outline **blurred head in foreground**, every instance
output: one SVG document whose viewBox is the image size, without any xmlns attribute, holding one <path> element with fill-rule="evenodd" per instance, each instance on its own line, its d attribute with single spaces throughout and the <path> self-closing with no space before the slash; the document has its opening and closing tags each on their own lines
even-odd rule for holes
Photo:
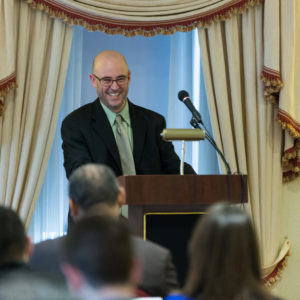
<svg viewBox="0 0 300 300">
<path fill-rule="evenodd" d="M 108 297 L 115 297 L 122 296 L 133 297 L 136 285 L 139 280 L 139 268 L 135 263 L 129 230 L 126 224 L 121 220 L 106 216 L 92 216 L 80 220 L 74 224 L 65 239 L 63 246 L 62 269 L 68 281 L 71 290 L 85 299 L 95 296 Z"/>
<path fill-rule="evenodd" d="M 23 224 L 20 218 L 16 212 L 9 208 L 0 206 L 0 299 L 11 299 L 20 300 L 29 299 L 34 300 L 39 299 L 48 299 L 65 300 L 70 299 L 65 283 L 60 276 L 52 276 L 39 272 L 34 271 L 27 263 L 31 255 L 33 249 L 30 240 L 26 235 L 26 232 Z"/>
<path fill-rule="evenodd" d="M 69 205 L 72 218 L 76 221 L 83 217 L 99 215 L 108 215 L 114 217 L 119 217 L 120 213 L 120 208 L 125 202 L 125 193 L 124 188 L 120 186 L 116 177 L 112 170 L 106 165 L 89 163 L 81 166 L 72 173 L 69 179 Z"/>
<path fill-rule="evenodd" d="M 212 206 L 206 215 L 199 220 L 192 235 L 189 246 L 189 269 L 187 279 L 184 288 L 184 293 L 188 296 L 194 298 L 221 300 L 244 299 L 270 299 L 268 294 L 264 290 L 261 284 L 259 252 L 257 242 L 256 235 L 249 215 L 237 207 L 224 203 L 220 203 Z"/>
<path fill-rule="evenodd" d="M 30 239 L 26 235 L 25 229 L 23 224 L 16 212 L 11 209 L 6 207 L 0 206 L 0 265 L 5 263 L 14 262 L 28 262 L 32 250 Z"/>
</svg>

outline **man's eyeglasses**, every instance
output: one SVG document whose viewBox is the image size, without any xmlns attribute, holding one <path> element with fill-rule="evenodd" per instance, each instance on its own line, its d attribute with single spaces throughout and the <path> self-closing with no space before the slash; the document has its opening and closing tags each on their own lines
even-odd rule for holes
<svg viewBox="0 0 300 300">
<path fill-rule="evenodd" d="M 94 74 L 93 75 L 94 77 L 99 80 L 102 86 L 107 87 L 111 86 L 114 83 L 112 82 L 116 82 L 119 86 L 123 86 L 127 82 L 128 76 L 123 75 L 118 77 L 117 79 L 113 79 L 110 77 L 104 77 L 100 78 Z"/>
</svg>

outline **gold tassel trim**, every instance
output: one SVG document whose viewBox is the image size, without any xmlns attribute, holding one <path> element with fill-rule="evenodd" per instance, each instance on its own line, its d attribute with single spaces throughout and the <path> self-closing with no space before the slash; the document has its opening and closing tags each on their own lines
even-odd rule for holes
<svg viewBox="0 0 300 300">
<path fill-rule="evenodd" d="M 287 122 L 282 120 L 278 117 L 277 116 L 277 120 L 280 124 L 282 128 L 283 129 L 288 131 L 290 135 L 294 138 L 298 138 L 298 139 L 300 138 L 300 134 L 299 130 L 294 127 L 290 122 Z"/>
<path fill-rule="evenodd" d="M 283 182 L 289 182 L 300 176 L 300 151 L 299 153 L 300 147 L 300 140 L 298 139 L 296 140 L 295 141 L 295 146 L 291 148 L 286 150 L 283 155 L 282 157 L 283 177 Z"/>
<path fill-rule="evenodd" d="M 293 147 L 285 151 L 284 152 L 284 153 L 282 157 L 282 166 L 285 167 L 291 167 L 290 161 L 295 159 L 297 156 L 297 151 L 295 147 Z"/>
<path fill-rule="evenodd" d="M 286 255 L 277 265 L 271 274 L 270 274 L 264 278 L 263 279 L 263 283 L 265 287 L 270 289 L 274 287 L 274 286 L 281 278 L 283 270 L 286 268 L 287 264 L 287 257 L 290 256 L 290 250 Z"/>
<path fill-rule="evenodd" d="M 3 116 L 4 110 L 4 98 L 0 97 L 0 117 Z"/>
<path fill-rule="evenodd" d="M 4 100 L 9 91 L 17 88 L 16 79 L 15 73 L 12 73 L 12 74 L 1 80 L 0 81 L 0 117 L 3 116 L 3 115 L 5 108 Z"/>
<path fill-rule="evenodd" d="M 261 79 L 264 84 L 264 98 L 272 103 L 278 102 L 279 98 L 279 93 L 283 86 L 283 82 L 281 78 L 280 77 L 279 72 L 277 72 L 266 67 L 264 67 L 262 72 L 261 75 Z"/>
<path fill-rule="evenodd" d="M 282 129 L 287 130 L 291 136 L 292 137 L 295 139 L 299 139 L 300 137 L 300 124 L 293 119 L 289 114 L 284 111 L 280 109 L 278 110 L 277 119 L 278 121 L 281 125 Z"/>
<path fill-rule="evenodd" d="M 299 176 L 300 176 L 300 166 L 298 165 L 294 166 L 293 164 L 289 171 L 283 172 L 282 180 L 284 183 L 293 181 L 294 180 Z"/>
<path fill-rule="evenodd" d="M 101 31 L 111 35 L 120 34 L 129 37 L 140 35 L 147 37 L 155 36 L 159 34 L 170 35 L 180 31 L 183 32 L 187 32 L 196 28 L 197 26 L 206 27 L 213 23 L 223 21 L 237 14 L 241 14 L 249 8 L 259 4 L 264 0 L 235 0 L 231 3 L 223 6 L 213 11 L 206 12 L 205 14 L 201 14 L 186 18 L 182 18 L 170 21 L 146 21 L 142 22 L 134 21 L 129 21 L 113 19 L 85 13 L 78 9 L 72 9 L 68 6 L 59 3 L 52 0 L 27 0 L 27 2 L 32 8 L 44 11 L 52 17 L 61 19 L 66 23 L 70 25 L 79 25 L 85 28 L 89 31 Z"/>
<path fill-rule="evenodd" d="M 283 172 L 283 183 L 287 183 L 292 181 L 296 179 L 298 177 L 297 174 L 292 173 L 290 174 L 284 174 Z"/>
<path fill-rule="evenodd" d="M 9 76 L 1 80 L 0 81 L 0 98 L 4 98 L 10 90 L 15 89 L 17 88 L 16 79 L 15 73 L 14 73 Z"/>
</svg>

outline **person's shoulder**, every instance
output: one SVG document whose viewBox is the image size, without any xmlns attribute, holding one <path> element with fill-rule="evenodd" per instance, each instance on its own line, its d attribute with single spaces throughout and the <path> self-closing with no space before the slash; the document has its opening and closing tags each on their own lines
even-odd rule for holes
<svg viewBox="0 0 300 300">
<path fill-rule="evenodd" d="M 38 243 L 34 244 L 33 249 L 33 253 L 31 257 L 30 258 L 30 265 L 34 266 L 35 267 L 40 267 L 45 265 L 48 267 L 54 267 L 53 262 L 57 260 L 58 259 L 58 255 L 60 252 L 61 247 L 64 237 L 58 237 L 60 238 L 46 240 Z"/>
<path fill-rule="evenodd" d="M 71 121 L 73 120 L 77 121 L 81 119 L 89 118 L 94 110 L 97 103 L 99 101 L 98 98 L 92 102 L 86 104 L 74 110 L 65 117 L 63 123 L 67 121 Z"/>
<path fill-rule="evenodd" d="M 171 251 L 166 248 L 160 245 L 148 240 L 145 240 L 139 237 L 135 236 L 133 236 L 132 239 L 133 240 L 133 244 L 136 250 L 147 251 L 151 252 L 155 257 L 155 254 L 162 256 L 166 256 L 170 255 Z"/>
<path fill-rule="evenodd" d="M 34 248 L 47 248 L 51 246 L 59 246 L 65 237 L 64 236 L 60 236 L 62 237 L 58 237 L 53 239 L 48 239 L 35 244 L 34 243 Z"/>
</svg>

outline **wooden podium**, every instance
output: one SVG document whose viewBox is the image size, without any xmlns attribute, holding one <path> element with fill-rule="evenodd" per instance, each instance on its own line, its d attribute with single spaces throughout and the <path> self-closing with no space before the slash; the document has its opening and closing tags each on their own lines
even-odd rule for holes
<svg viewBox="0 0 300 300">
<path fill-rule="evenodd" d="M 121 185 L 125 188 L 126 194 L 126 204 L 128 204 L 128 213 L 129 221 L 136 234 L 141 237 L 151 240 L 166 247 L 171 250 L 173 257 L 173 261 L 177 269 L 179 282 L 182 286 L 185 280 L 188 263 L 187 252 L 187 245 L 193 228 L 199 218 L 207 209 L 211 204 L 222 201 L 227 201 L 233 203 L 247 203 L 247 176 L 243 175 L 138 175 L 136 176 L 122 176 L 118 178 Z"/>
<path fill-rule="evenodd" d="M 209 205 L 222 201 L 228 201 L 232 203 L 247 203 L 247 175 L 137 175 L 135 176 L 120 176 L 118 179 L 121 185 L 125 188 L 126 194 L 126 204 L 128 204 L 128 217 L 131 224 L 136 231 L 137 235 L 144 237 L 144 215 L 148 213 L 194 212 L 205 211 Z"/>
</svg>

